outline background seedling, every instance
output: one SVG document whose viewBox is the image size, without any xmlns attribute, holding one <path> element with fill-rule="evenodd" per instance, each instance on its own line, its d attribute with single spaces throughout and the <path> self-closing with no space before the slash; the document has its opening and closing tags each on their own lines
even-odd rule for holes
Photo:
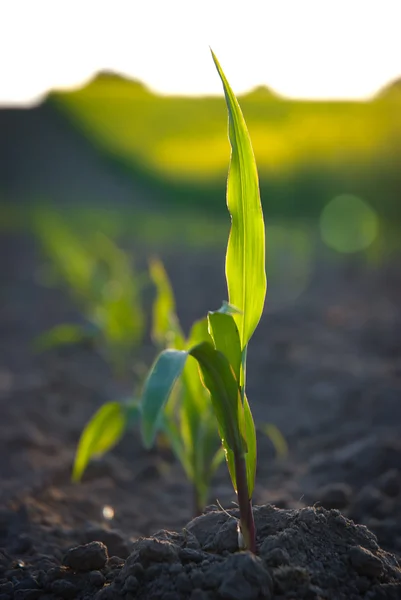
<svg viewBox="0 0 401 600">
<path fill-rule="evenodd" d="M 35 344 L 38 350 L 45 350 L 57 345 L 75 343 L 85 340 L 94 341 L 112 365 L 120 376 L 125 373 L 134 348 L 138 346 L 142 340 L 145 327 L 145 319 L 140 297 L 145 277 L 137 275 L 127 255 L 102 233 L 87 235 L 85 240 L 77 235 L 57 214 L 49 210 L 41 210 L 36 213 L 34 222 L 36 235 L 45 253 L 50 260 L 54 273 L 67 287 L 81 311 L 87 324 L 61 324 L 40 335 Z"/>
<path fill-rule="evenodd" d="M 194 515 L 200 514 L 207 503 L 211 479 L 224 457 L 224 453 L 219 442 L 215 421 L 207 390 L 200 381 L 195 363 L 187 363 L 181 380 L 172 391 L 170 400 L 160 417 L 157 432 L 163 434 L 165 439 L 182 466 L 194 489 Z M 132 400 L 128 402 L 109 402 L 102 406 L 95 414 L 84 429 L 79 442 L 73 469 L 73 480 L 79 481 L 90 460 L 102 455 L 116 445 L 124 434 L 140 417 L 142 405 L 140 401 Z M 154 259 L 150 261 L 150 275 L 156 289 L 156 296 L 153 307 L 152 324 L 152 337 L 160 351 L 174 346 L 184 350 L 195 345 L 208 337 L 206 318 L 193 323 L 188 339 L 185 339 L 176 314 L 174 294 L 166 272 L 160 260 Z"/>
</svg>

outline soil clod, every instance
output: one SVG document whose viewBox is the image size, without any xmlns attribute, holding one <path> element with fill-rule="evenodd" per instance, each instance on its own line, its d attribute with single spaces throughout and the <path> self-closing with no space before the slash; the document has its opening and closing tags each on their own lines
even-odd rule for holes
<svg viewBox="0 0 401 600">
<path fill-rule="evenodd" d="M 108 558 L 107 547 L 101 542 L 96 541 L 91 543 L 73 548 L 69 550 L 63 559 L 63 564 L 75 571 L 89 572 L 90 571 L 103 568 Z"/>
</svg>

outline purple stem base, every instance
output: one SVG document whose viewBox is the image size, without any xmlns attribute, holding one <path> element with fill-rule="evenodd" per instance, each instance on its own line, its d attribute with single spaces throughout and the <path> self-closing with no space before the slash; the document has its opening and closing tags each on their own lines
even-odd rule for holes
<svg viewBox="0 0 401 600">
<path fill-rule="evenodd" d="M 237 487 L 237 494 L 240 513 L 240 520 L 241 532 L 243 536 L 246 548 L 253 553 L 256 554 L 256 535 L 252 507 L 252 499 L 249 499 L 245 458 L 242 456 L 234 456 Z"/>
</svg>

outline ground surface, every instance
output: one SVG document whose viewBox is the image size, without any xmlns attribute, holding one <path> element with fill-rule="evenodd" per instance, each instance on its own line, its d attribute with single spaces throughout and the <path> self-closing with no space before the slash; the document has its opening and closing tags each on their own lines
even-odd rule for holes
<svg viewBox="0 0 401 600">
<path fill-rule="evenodd" d="M 264 548 L 254 574 L 244 576 L 253 591 L 249 598 L 321 597 L 326 598 L 400 598 L 395 560 L 379 551 L 372 536 L 363 530 L 353 530 L 333 512 L 290 512 L 311 504 L 337 510 L 357 523 L 369 526 L 382 549 L 401 557 L 401 276 L 396 267 L 383 267 L 374 273 L 359 266 L 318 266 L 309 289 L 295 303 L 281 310 L 269 305 L 250 349 L 248 393 L 258 425 L 269 421 L 278 426 L 288 441 L 289 457 L 276 462 L 271 441 L 259 435 L 259 458 L 255 504 L 271 503 L 286 510 L 282 513 L 262 512 L 259 545 Z M 226 570 L 249 568 L 233 564 L 246 559 L 220 555 L 205 557 L 205 541 L 193 541 L 192 550 L 201 554 L 191 557 L 186 540 L 165 536 L 168 550 L 143 550 L 133 541 L 162 529 L 178 531 L 191 519 L 191 492 L 180 469 L 166 452 L 144 452 L 135 431 L 128 434 L 116 450 L 89 468 L 81 486 L 70 484 L 71 466 L 78 437 L 85 422 L 103 402 L 126 394 L 134 384 L 117 384 L 100 358 L 89 348 L 65 349 L 38 356 L 32 352 L 32 339 L 46 327 L 77 317 L 74 308 L 63 291 L 43 287 L 39 275 L 42 262 L 30 238 L 3 234 L 2 241 L 0 336 L 0 599 L 19 598 L 120 598 L 236 598 L 237 584 L 219 579 L 211 590 L 202 584 L 216 561 L 232 561 Z M 163 255 L 179 299 L 178 310 L 185 327 L 224 299 L 222 257 L 206 253 L 192 256 L 176 248 Z M 89 548 L 88 573 L 71 576 L 74 557 L 65 559 L 66 567 L 59 567 L 68 548 L 93 541 L 106 543 L 109 557 L 118 556 L 106 563 L 105 549 L 99 544 Z M 343 592 L 334 593 L 335 581 L 325 581 L 317 558 L 324 538 L 328 543 L 323 565 L 336 564 L 338 556 L 347 556 L 347 569 L 332 571 L 337 581 L 344 580 Z M 224 468 L 210 493 L 228 509 L 234 499 Z M 287 543 L 304 519 L 309 530 L 311 553 Z M 201 578 L 177 590 L 174 582 L 183 568 L 187 575 L 202 561 Z M 292 529 L 277 545 L 278 555 L 270 556 L 267 540 L 287 528 Z M 135 363 L 148 362 L 153 358 L 153 349 L 145 344 Z M 279 581 L 289 579 L 278 567 L 292 569 L 289 587 Z M 114 519 L 108 520 L 104 515 L 104 506 L 114 509 Z M 157 592 L 147 582 L 161 578 Z M 137 553 L 124 565 L 124 561 L 133 549 Z M 333 533 L 335 527 L 345 528 L 346 533 Z M 114 593 L 105 583 L 114 582 Z"/>
</svg>

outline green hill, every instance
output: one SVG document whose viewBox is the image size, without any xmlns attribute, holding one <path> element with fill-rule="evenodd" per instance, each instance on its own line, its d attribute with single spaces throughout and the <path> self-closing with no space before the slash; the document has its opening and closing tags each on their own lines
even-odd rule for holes
<svg viewBox="0 0 401 600">
<path fill-rule="evenodd" d="M 258 165 L 264 199 L 269 202 L 270 210 L 278 214 L 316 215 L 333 195 L 348 192 L 360 195 L 388 217 L 400 216 L 399 201 L 401 186 L 401 101 L 398 93 L 386 93 L 369 102 L 319 102 L 291 101 L 275 96 L 266 88 L 258 88 L 240 99 L 251 136 Z M 129 170 L 146 178 L 171 198 L 214 204 L 217 192 L 224 190 L 229 154 L 226 130 L 226 115 L 223 97 L 187 98 L 155 95 L 141 84 L 109 73 L 99 75 L 84 88 L 73 92 L 52 94 L 50 101 L 88 137 L 103 155 Z"/>
</svg>

